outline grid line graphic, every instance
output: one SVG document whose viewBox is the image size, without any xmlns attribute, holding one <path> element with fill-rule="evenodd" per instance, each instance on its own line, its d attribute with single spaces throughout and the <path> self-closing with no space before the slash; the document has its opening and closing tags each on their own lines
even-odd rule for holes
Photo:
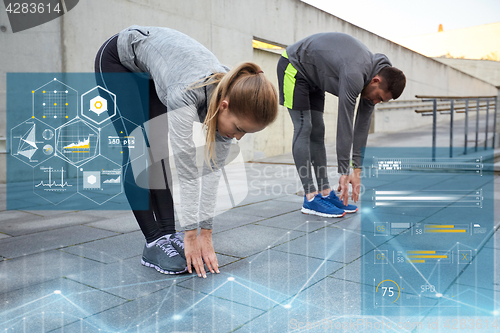
<svg viewBox="0 0 500 333">
<path fill-rule="evenodd" d="M 43 91 L 43 108 L 44 114 L 43 112 L 44 117 L 51 118 L 56 118 L 65 117 L 67 114 L 67 110 L 68 104 L 67 97 L 68 91 L 59 91 L 55 90 L 53 91 Z"/>
</svg>

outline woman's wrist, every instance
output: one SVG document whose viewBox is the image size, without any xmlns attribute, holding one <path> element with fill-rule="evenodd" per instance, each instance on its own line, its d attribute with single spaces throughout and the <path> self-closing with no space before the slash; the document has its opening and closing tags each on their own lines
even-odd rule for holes
<svg viewBox="0 0 500 333">
<path fill-rule="evenodd" d="M 194 229 L 190 230 L 185 230 L 184 240 L 185 239 L 196 239 L 197 237 L 198 230 L 197 229 Z"/>
<path fill-rule="evenodd" d="M 212 229 L 205 229 L 201 228 L 200 231 L 200 236 L 211 236 L 212 234 Z"/>
</svg>

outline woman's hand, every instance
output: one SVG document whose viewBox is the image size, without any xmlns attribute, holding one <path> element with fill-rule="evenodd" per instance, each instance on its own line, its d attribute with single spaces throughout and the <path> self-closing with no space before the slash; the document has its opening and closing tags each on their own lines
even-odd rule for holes
<svg viewBox="0 0 500 333">
<path fill-rule="evenodd" d="M 191 264 L 196 271 L 197 275 L 200 277 L 206 278 L 206 274 L 204 268 L 203 261 L 201 255 L 202 253 L 200 245 L 198 241 L 197 233 L 197 229 L 189 230 L 185 231 L 184 242 L 184 247 L 187 264 L 188 271 L 191 275 L 192 269 Z"/>
<path fill-rule="evenodd" d="M 217 258 L 213 247 L 212 238 L 212 229 L 201 229 L 200 233 L 198 237 L 198 242 L 201 249 L 201 254 L 204 261 L 211 273 L 220 273 L 218 266 Z"/>
</svg>

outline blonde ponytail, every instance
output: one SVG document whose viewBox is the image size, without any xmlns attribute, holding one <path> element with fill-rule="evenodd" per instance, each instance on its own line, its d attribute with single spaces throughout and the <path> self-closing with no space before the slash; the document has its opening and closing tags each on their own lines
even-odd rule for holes
<svg viewBox="0 0 500 333">
<path fill-rule="evenodd" d="M 266 126 L 273 122 L 277 118 L 278 102 L 276 89 L 272 84 L 264 75 L 260 67 L 254 63 L 250 62 L 245 62 L 234 68 L 222 76 L 218 73 L 213 75 L 210 83 L 214 82 L 218 84 L 212 95 L 208 108 L 206 117 L 203 124 L 206 130 L 206 140 L 205 159 L 208 165 L 210 165 L 210 159 L 216 165 L 216 158 L 214 145 L 220 102 L 226 98 L 229 100 L 229 108 L 231 113 L 240 118 L 246 119 L 261 125 Z"/>
</svg>

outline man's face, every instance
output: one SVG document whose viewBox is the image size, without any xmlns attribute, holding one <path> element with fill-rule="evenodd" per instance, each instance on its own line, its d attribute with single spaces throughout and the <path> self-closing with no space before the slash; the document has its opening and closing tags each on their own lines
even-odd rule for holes
<svg viewBox="0 0 500 333">
<path fill-rule="evenodd" d="M 381 102 L 387 102 L 392 99 L 392 94 L 388 91 L 381 88 L 385 86 L 382 81 L 381 77 L 377 75 L 371 81 L 361 92 L 361 97 L 372 102 L 374 105 Z"/>
</svg>

